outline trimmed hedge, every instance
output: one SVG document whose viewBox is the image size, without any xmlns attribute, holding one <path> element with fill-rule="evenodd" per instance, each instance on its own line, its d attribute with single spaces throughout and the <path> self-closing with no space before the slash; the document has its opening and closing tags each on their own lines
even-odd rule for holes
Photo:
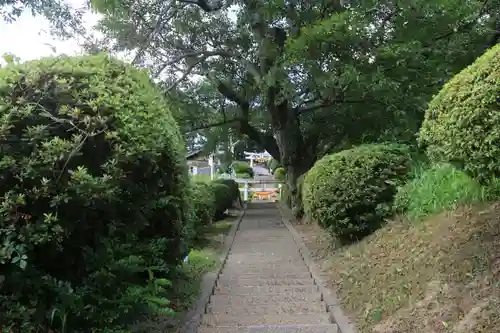
<svg viewBox="0 0 500 333">
<path fill-rule="evenodd" d="M 13 332 L 61 331 L 63 326 L 68 332 L 101 331 L 111 332 L 117 327 L 149 312 L 169 312 L 168 301 L 160 297 L 169 269 L 180 262 L 187 250 L 185 229 L 188 216 L 188 182 L 184 143 L 162 93 L 153 86 L 146 72 L 100 53 L 93 56 L 48 58 L 17 65 L 9 65 L 0 69 L 0 114 L 2 121 L 0 128 L 0 202 L 0 263 L 2 279 L 0 283 L 0 323 L 3 328 L 10 327 Z"/>
<path fill-rule="evenodd" d="M 226 185 L 229 189 L 229 194 L 230 198 L 234 201 L 238 199 L 240 196 L 239 186 L 237 182 L 231 179 L 218 179 L 213 181 L 213 183 L 217 183 Z"/>
<path fill-rule="evenodd" d="M 351 242 L 369 234 L 379 227 L 385 218 L 391 211 L 391 205 L 399 183 L 406 177 L 411 160 L 408 147 L 396 144 L 367 144 L 324 157 L 315 164 L 305 177 L 303 187 L 304 210 L 307 218 L 316 221 L 324 228 L 329 230 L 343 242 Z"/>
<path fill-rule="evenodd" d="M 211 185 L 215 198 L 215 219 L 218 220 L 223 218 L 224 214 L 227 209 L 231 208 L 232 204 L 232 200 L 230 194 L 230 190 L 228 186 L 224 184 L 220 183 L 212 183 Z"/>
<path fill-rule="evenodd" d="M 248 162 L 240 161 L 234 161 L 231 166 L 232 166 L 233 171 L 237 174 L 246 174 L 250 176 L 252 179 L 254 176 L 254 171 L 253 169 Z"/>
<path fill-rule="evenodd" d="M 224 212 L 228 209 L 232 208 L 235 201 L 238 200 L 241 202 L 241 197 L 238 184 L 236 181 L 229 179 L 217 179 L 212 182 L 213 190 L 215 192 L 216 204 L 216 211 L 215 213 L 216 219 L 220 219 L 224 217 Z"/>
<path fill-rule="evenodd" d="M 216 194 L 213 186 L 205 182 L 192 182 L 191 185 L 190 203 L 192 215 L 190 220 L 189 231 L 191 240 L 195 238 L 199 235 L 200 230 L 203 226 L 210 225 L 215 220 L 216 214 Z"/>
<path fill-rule="evenodd" d="M 427 153 L 430 159 L 435 162 L 450 162 L 462 168 L 467 172 L 481 181 L 488 181 L 495 177 L 500 177 L 500 44 L 487 51 L 471 65 L 463 70 L 444 85 L 442 89 L 429 104 L 419 136 L 419 142 L 427 148 Z"/>
</svg>

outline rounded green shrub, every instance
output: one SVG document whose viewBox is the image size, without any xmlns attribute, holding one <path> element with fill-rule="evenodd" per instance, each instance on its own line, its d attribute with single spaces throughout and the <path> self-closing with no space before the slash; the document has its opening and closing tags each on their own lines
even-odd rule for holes
<svg viewBox="0 0 500 333">
<path fill-rule="evenodd" d="M 218 179 L 212 182 L 226 185 L 229 189 L 229 198 L 230 196 L 232 202 L 237 201 L 240 196 L 239 186 L 237 182 L 235 180 L 229 179 Z"/>
<path fill-rule="evenodd" d="M 212 190 L 215 198 L 215 211 L 214 216 L 215 220 L 219 220 L 223 218 L 224 214 L 227 209 L 231 208 L 232 204 L 231 192 L 230 188 L 226 185 L 222 183 L 212 182 L 214 183 L 210 184 Z"/>
<path fill-rule="evenodd" d="M 273 173 L 275 179 L 280 181 L 284 181 L 286 178 L 286 173 L 284 168 L 280 167 L 279 167 L 274 171 L 274 175 Z"/>
<path fill-rule="evenodd" d="M 235 173 L 238 174 L 247 174 L 251 177 L 253 178 L 254 174 L 254 170 L 253 169 L 248 162 L 240 161 L 234 161 L 232 164 L 232 168 Z"/>
<path fill-rule="evenodd" d="M 396 144 L 368 144 L 323 157 L 309 170 L 304 179 L 303 188 L 304 211 L 307 218 L 318 222 L 320 226 L 330 231 L 342 241 L 347 242 L 356 240 L 370 233 L 379 227 L 388 213 L 399 183 L 406 177 L 410 163 L 409 149 L 405 146 Z"/>
<path fill-rule="evenodd" d="M 250 175 L 246 173 L 242 173 L 244 174 L 237 174 L 236 177 L 242 179 L 250 179 L 254 178 Z"/>
<path fill-rule="evenodd" d="M 197 237 L 202 227 L 212 223 L 216 212 L 216 201 L 215 192 L 209 184 L 205 182 L 192 182 L 190 187 L 191 191 L 189 197 L 189 201 L 191 208 L 191 216 L 189 228 L 190 235 L 190 239 L 193 239 Z"/>
<path fill-rule="evenodd" d="M 239 186 L 237 182 L 231 179 L 217 179 L 212 182 L 212 184 L 217 185 L 222 185 L 226 186 L 225 195 L 222 195 L 221 192 L 222 191 L 219 187 L 215 189 L 216 193 L 216 205 L 217 209 L 216 216 L 217 219 L 221 219 L 223 217 L 225 210 L 232 208 L 235 201 L 239 201 L 241 204 L 241 197 L 239 189 Z"/>
<path fill-rule="evenodd" d="M 18 65 L 9 65 L 0 69 L 0 140 L 0 261 L 2 280 L 0 284 L 0 321 L 3 327 L 12 327 L 12 331 L 31 333 L 42 327 L 59 332 L 63 323 L 68 331 L 88 331 L 89 327 L 100 328 L 122 322 L 132 314 L 150 307 L 167 311 L 163 306 L 169 302 L 150 302 L 152 294 L 147 282 L 165 276 L 171 266 L 177 265 L 186 252 L 185 227 L 187 216 L 187 168 L 185 164 L 185 145 L 161 91 L 157 90 L 146 73 L 116 59 L 101 54 L 92 56 L 47 58 Z"/>
<path fill-rule="evenodd" d="M 420 131 L 419 142 L 427 148 L 427 153 L 430 159 L 435 162 L 449 162 L 462 168 L 467 172 L 481 181 L 489 180 L 494 177 L 500 177 L 500 44 L 487 51 L 472 64 L 453 77 L 430 102 Z"/>
</svg>

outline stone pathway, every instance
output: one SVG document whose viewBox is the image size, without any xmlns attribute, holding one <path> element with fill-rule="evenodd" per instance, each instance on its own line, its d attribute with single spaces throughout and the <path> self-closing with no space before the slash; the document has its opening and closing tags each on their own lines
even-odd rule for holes
<svg viewBox="0 0 500 333">
<path fill-rule="evenodd" d="M 201 326 L 197 329 L 199 333 L 338 333 L 337 325 L 332 322 L 322 297 L 289 231 L 281 221 L 280 213 L 274 203 L 256 203 L 250 204 L 238 231 L 224 267 L 217 281 L 217 285 L 203 316 Z"/>
</svg>

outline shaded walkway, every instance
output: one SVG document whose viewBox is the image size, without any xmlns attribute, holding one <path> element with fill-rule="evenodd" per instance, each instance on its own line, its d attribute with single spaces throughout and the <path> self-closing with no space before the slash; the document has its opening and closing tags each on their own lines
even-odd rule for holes
<svg viewBox="0 0 500 333">
<path fill-rule="evenodd" d="M 245 332 L 262 333 L 272 332 L 277 333 L 337 333 L 337 325 L 332 324 L 326 305 L 322 300 L 322 296 L 300 254 L 291 234 L 282 222 L 278 209 L 273 203 L 256 203 L 250 205 L 237 233 L 225 265 L 217 281 L 217 285 L 203 316 L 201 325 L 198 329 L 198 333 L 241 333 Z"/>
</svg>

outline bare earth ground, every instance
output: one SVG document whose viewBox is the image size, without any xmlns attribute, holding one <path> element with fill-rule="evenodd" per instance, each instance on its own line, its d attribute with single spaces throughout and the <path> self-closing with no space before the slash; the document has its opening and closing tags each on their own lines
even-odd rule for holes
<svg viewBox="0 0 500 333">
<path fill-rule="evenodd" d="M 412 223 L 402 219 L 391 222 L 385 227 L 358 244 L 345 248 L 335 250 L 330 236 L 318 226 L 310 224 L 299 224 L 295 225 L 332 288 L 336 290 L 343 304 L 343 309 L 355 319 L 359 332 L 365 333 L 500 333 L 500 202 L 474 207 L 463 207 L 453 212 L 439 215 L 425 221 Z"/>
</svg>

